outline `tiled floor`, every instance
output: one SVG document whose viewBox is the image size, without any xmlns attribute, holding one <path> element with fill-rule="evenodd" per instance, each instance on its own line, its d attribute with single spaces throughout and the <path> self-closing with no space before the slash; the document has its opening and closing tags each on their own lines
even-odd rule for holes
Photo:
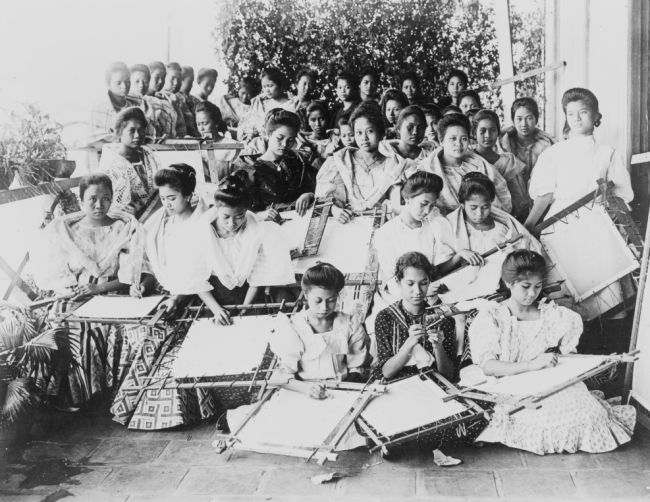
<svg viewBox="0 0 650 502">
<path fill-rule="evenodd" d="M 321 466 L 298 459 L 236 451 L 219 455 L 210 447 L 215 426 L 204 424 L 182 430 L 149 433 L 129 431 L 102 415 L 89 414 L 58 417 L 51 429 L 20 447 L 3 449 L 4 455 L 0 462 L 0 501 L 54 501 L 58 500 L 139 502 L 144 501 L 286 501 L 359 501 L 502 500 L 629 500 L 650 497 L 650 433 L 639 426 L 633 442 L 612 453 L 596 455 L 583 454 L 538 456 L 490 444 L 482 449 L 466 448 L 448 452 L 463 459 L 465 463 L 455 468 L 438 468 L 431 462 L 430 451 L 407 451 L 399 460 L 374 464 L 381 459 L 362 450 L 341 454 L 336 462 Z M 312 485 L 310 476 L 333 471 L 344 473 L 345 477 L 334 483 Z"/>
</svg>

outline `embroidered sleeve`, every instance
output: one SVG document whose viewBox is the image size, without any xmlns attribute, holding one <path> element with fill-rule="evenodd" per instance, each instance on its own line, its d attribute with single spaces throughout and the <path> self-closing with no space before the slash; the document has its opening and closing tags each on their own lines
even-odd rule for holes
<svg viewBox="0 0 650 502">
<path fill-rule="evenodd" d="M 348 200 L 348 197 L 343 180 L 340 175 L 337 168 L 335 159 L 330 157 L 325 162 L 318 172 L 316 180 L 316 190 L 315 188 L 316 197 L 324 197 L 330 194 L 332 194 L 336 201 L 340 202 L 342 204 L 346 204 Z"/>
<path fill-rule="evenodd" d="M 363 367 L 366 361 L 368 349 L 368 337 L 364 326 L 355 318 L 351 318 L 350 335 L 348 341 L 348 345 L 347 364 L 348 370 L 357 370 Z"/>
<path fill-rule="evenodd" d="M 555 168 L 553 160 L 553 149 L 551 148 L 541 153 L 536 163 L 532 172 L 529 188 L 529 194 L 532 200 L 545 195 L 554 193 L 556 188 L 556 177 Z"/>
<path fill-rule="evenodd" d="M 576 351 L 579 340 L 583 330 L 583 325 L 582 320 L 579 314 L 564 307 L 555 307 L 558 311 L 558 324 L 555 328 L 558 332 L 563 333 L 560 340 L 560 350 L 562 354 L 567 354 Z"/>
<path fill-rule="evenodd" d="M 262 244 L 256 261 L 249 277 L 248 282 L 251 287 L 260 286 L 265 286 L 286 285 L 295 283 L 295 275 L 291 261 L 290 252 L 287 242 L 283 240 L 277 224 L 270 222 L 261 222 L 259 227 L 264 228 L 264 235 Z"/>
<path fill-rule="evenodd" d="M 475 364 L 481 366 L 487 361 L 500 359 L 499 329 L 493 308 L 479 311 L 469 328 L 469 340 L 472 359 Z"/>
</svg>

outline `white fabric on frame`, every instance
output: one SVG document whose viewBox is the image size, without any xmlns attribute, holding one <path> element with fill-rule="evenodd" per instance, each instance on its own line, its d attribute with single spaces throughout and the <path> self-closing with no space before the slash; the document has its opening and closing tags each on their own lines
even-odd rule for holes
<svg viewBox="0 0 650 502">
<path fill-rule="evenodd" d="M 372 236 L 374 219 L 370 216 L 359 216 L 352 219 L 349 223 L 343 224 L 339 222 L 334 218 L 330 217 L 326 226 L 318 253 L 314 256 L 294 260 L 294 265 L 297 273 L 301 274 L 318 262 L 326 262 L 332 264 L 344 273 L 361 273 L 365 271 L 370 250 L 370 243 Z"/>
<path fill-rule="evenodd" d="M 428 425 L 463 412 L 468 408 L 456 401 L 443 402 L 442 399 L 448 394 L 429 378 L 422 379 L 418 376 L 413 376 L 387 385 L 387 392 L 374 398 L 362 412 L 361 417 L 380 434 L 387 437 Z"/>
<path fill-rule="evenodd" d="M 128 296 L 109 296 L 94 296 L 89 300 L 74 311 L 75 316 L 85 318 L 95 318 L 114 319 L 118 318 L 133 319 L 138 319 L 149 315 L 157 306 L 162 300 L 164 296 L 152 296 L 139 298 Z"/>
<path fill-rule="evenodd" d="M 306 239 L 308 228 L 312 214 L 312 209 L 302 216 L 300 216 L 293 210 L 280 213 L 284 221 L 280 226 L 280 231 L 290 250 L 297 249 L 302 250 Z"/>
<path fill-rule="evenodd" d="M 581 207 L 542 232 L 540 240 L 544 248 L 566 282 L 567 287 L 577 302 L 585 300 L 639 267 L 638 263 L 604 208 L 599 203 Z"/>
<path fill-rule="evenodd" d="M 521 397 L 542 394 L 588 371 L 597 367 L 605 360 L 607 356 L 593 355 L 570 355 L 559 357 L 559 363 L 555 367 L 508 376 L 491 379 L 486 383 L 475 388 L 492 394 L 509 395 Z"/>
<path fill-rule="evenodd" d="M 185 378 L 210 376 L 231 375 L 253 372 L 259 365 L 263 358 L 271 334 L 275 324 L 273 319 L 269 316 L 244 316 L 233 318 L 233 324 L 229 326 L 219 326 L 210 319 L 201 319 L 194 322 L 188 331 L 173 366 L 172 375 L 176 378 Z"/>
<path fill-rule="evenodd" d="M 179 146 L 180 150 L 156 150 L 155 154 L 159 161 L 162 169 L 173 164 L 184 163 L 194 168 L 196 175 L 197 183 L 201 184 L 205 183 L 205 179 L 202 154 L 200 150 L 186 150 Z"/>
</svg>

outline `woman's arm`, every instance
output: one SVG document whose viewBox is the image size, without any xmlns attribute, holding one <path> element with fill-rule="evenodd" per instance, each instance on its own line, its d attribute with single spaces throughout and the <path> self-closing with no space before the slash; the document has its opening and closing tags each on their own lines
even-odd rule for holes
<svg viewBox="0 0 650 502">
<path fill-rule="evenodd" d="M 488 376 L 494 376 L 499 377 L 504 376 L 515 375 L 527 372 L 539 370 L 549 367 L 557 366 L 559 356 L 555 353 L 542 353 L 534 359 L 530 361 L 520 362 L 510 362 L 495 360 L 494 359 L 486 361 L 482 364 L 483 372 Z"/>
<path fill-rule="evenodd" d="M 324 384 L 317 382 L 309 382 L 298 380 L 292 376 L 288 382 L 279 386 L 292 391 L 299 392 L 314 399 L 325 399 L 326 395 L 326 387 Z"/>
<path fill-rule="evenodd" d="M 534 200 L 533 206 L 531 210 L 529 215 L 524 224 L 525 228 L 532 234 L 534 235 L 534 229 L 538 222 L 552 202 L 553 198 L 553 193 L 549 193 L 538 197 Z"/>
<path fill-rule="evenodd" d="M 102 284 L 87 284 L 79 286 L 75 290 L 77 294 L 81 297 L 91 295 L 100 295 L 128 287 L 129 285 L 121 282 L 116 279 Z"/>
<path fill-rule="evenodd" d="M 222 325 L 229 325 L 232 323 L 229 315 L 227 311 L 217 302 L 211 291 L 197 293 L 199 297 L 210 310 L 217 321 Z"/>
<path fill-rule="evenodd" d="M 437 343 L 433 343 L 434 355 L 438 372 L 444 376 L 449 379 L 453 379 L 455 372 L 455 366 L 452 362 L 448 356 L 441 343 L 435 342 Z"/>
<path fill-rule="evenodd" d="M 390 379 L 397 375 L 402 370 L 409 360 L 414 347 L 425 334 L 424 328 L 420 325 L 412 325 L 409 329 L 409 336 L 396 354 L 386 361 L 382 367 L 382 373 L 386 379 Z"/>
<path fill-rule="evenodd" d="M 390 207 L 395 215 L 399 215 L 403 207 L 401 204 L 401 187 L 398 185 L 393 185 L 389 190 L 389 194 L 388 199 L 390 203 Z"/>
</svg>

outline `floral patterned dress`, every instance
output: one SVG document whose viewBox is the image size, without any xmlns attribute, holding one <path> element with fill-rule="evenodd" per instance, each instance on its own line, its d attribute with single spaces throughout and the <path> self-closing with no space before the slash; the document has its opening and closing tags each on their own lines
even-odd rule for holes
<svg viewBox="0 0 650 502">
<path fill-rule="evenodd" d="M 583 451 L 593 453 L 610 451 L 630 440 L 636 419 L 635 409 L 630 406 L 611 406 L 588 391 L 585 384 L 581 382 L 545 399 L 539 410 L 525 409 L 509 417 L 503 405 L 496 405 L 493 418 L 486 430 L 478 437 L 478 441 L 495 442 L 539 454 Z M 480 366 L 490 360 L 513 362 L 529 361 L 553 347 L 558 347 L 562 355 L 575 351 L 582 329 L 582 321 L 577 313 L 553 303 L 540 303 L 540 319 L 532 321 L 521 321 L 512 315 L 507 305 L 492 302 L 488 307 L 479 311 L 469 330 L 469 336 L 473 362 Z"/>
</svg>

